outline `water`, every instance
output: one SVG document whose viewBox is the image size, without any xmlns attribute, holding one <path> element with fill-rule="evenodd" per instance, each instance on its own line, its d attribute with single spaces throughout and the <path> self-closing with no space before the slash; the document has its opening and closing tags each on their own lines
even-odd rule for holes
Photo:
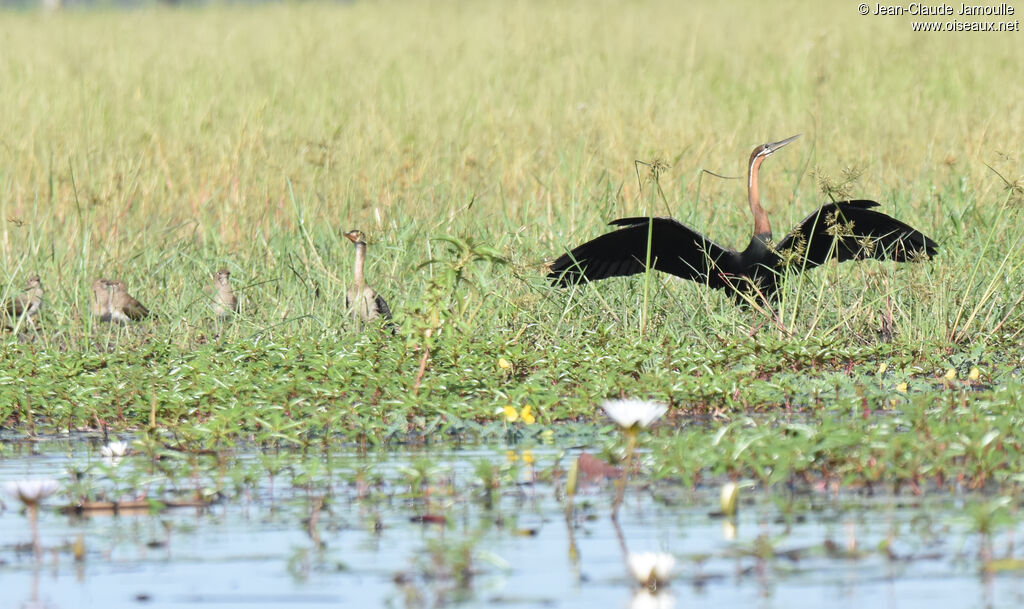
<svg viewBox="0 0 1024 609">
<path fill-rule="evenodd" d="M 99 458 L 96 441 L 55 441 L 34 445 L 6 442 L 0 454 L 0 482 L 26 478 L 57 478 L 62 489 L 46 501 L 37 519 L 42 555 L 33 554 L 30 520 L 16 500 L 5 497 L 6 509 L 0 513 L 0 607 L 86 608 L 91 607 L 429 607 L 446 605 L 468 607 L 716 607 L 813 608 L 1016 607 L 1024 603 L 1024 582 L 1019 569 L 984 576 L 979 557 L 988 546 L 996 559 L 1012 555 L 1019 523 L 1003 524 L 991 538 L 979 535 L 974 511 L 993 497 L 943 493 L 925 497 L 870 497 L 863 493 L 745 491 L 734 539 L 728 539 L 726 522 L 712 514 L 718 507 L 717 488 L 685 489 L 670 482 L 633 481 L 626 494 L 617 529 L 609 514 L 615 490 L 608 486 L 580 488 L 571 519 L 565 518 L 561 472 L 571 459 L 550 448 L 527 451 L 485 447 L 468 450 L 405 450 L 366 454 L 353 450 L 311 455 L 251 452 L 226 456 L 171 455 L 154 468 L 146 457 L 134 454 L 113 467 Z M 71 492 L 146 493 L 149 498 L 181 497 L 197 489 L 224 491 L 210 507 L 170 509 L 154 514 L 67 516 L 54 509 L 69 502 Z M 664 551 L 677 557 L 676 577 L 658 596 L 644 597 L 624 567 L 623 543 L 629 552 Z M 488 510 L 479 474 L 483 461 L 494 465 L 501 483 Z M 411 521 L 423 516 L 445 516 L 446 525 Z M 76 562 L 71 546 L 81 537 L 85 559 Z M 879 549 L 889 539 L 890 553 Z"/>
</svg>

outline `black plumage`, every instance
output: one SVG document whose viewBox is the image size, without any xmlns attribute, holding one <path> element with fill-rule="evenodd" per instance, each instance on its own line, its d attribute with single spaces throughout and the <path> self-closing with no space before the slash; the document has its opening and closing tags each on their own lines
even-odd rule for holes
<svg viewBox="0 0 1024 609">
<path fill-rule="evenodd" d="M 741 292 L 748 292 L 770 301 L 777 293 L 780 274 L 787 269 L 799 272 L 818 266 L 832 259 L 842 261 L 869 259 L 904 261 L 930 258 L 936 254 L 937 244 L 918 230 L 874 209 L 880 205 L 868 199 L 828 203 L 809 215 L 778 243 L 773 242 L 768 218 L 760 204 L 757 179 L 759 166 L 762 160 L 798 136 L 758 147 L 751 154 L 748 178 L 749 202 L 755 221 L 754 234 L 746 249 L 738 251 L 720 245 L 674 219 L 661 217 L 636 217 L 617 219 L 609 224 L 622 228 L 596 238 L 559 257 L 552 265 L 549 277 L 555 284 L 564 287 L 580 282 L 644 273 L 650 237 L 650 264 L 653 269 L 725 290 L 742 302 Z"/>
</svg>

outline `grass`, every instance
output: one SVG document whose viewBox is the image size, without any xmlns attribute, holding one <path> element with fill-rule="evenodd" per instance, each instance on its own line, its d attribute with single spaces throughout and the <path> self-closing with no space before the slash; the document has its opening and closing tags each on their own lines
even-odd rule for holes
<svg viewBox="0 0 1024 609">
<path fill-rule="evenodd" d="M 772 481 L 764 468 L 773 450 L 786 450 L 788 467 L 871 482 L 857 438 L 888 447 L 869 457 L 893 460 L 892 446 L 943 460 L 933 479 L 973 475 L 958 454 L 935 452 L 957 440 L 965 415 L 991 411 L 966 433 L 973 439 L 998 430 L 998 447 L 1018 446 L 1024 326 L 1019 142 L 1024 134 L 1018 34 L 914 34 L 903 18 L 859 17 L 852 7 L 797 4 L 635 2 L 542 3 L 376 3 L 74 10 L 51 15 L 8 11 L 0 24 L 0 116 L 0 255 L 5 298 L 37 271 L 49 291 L 40 331 L 9 335 L 0 347 L 0 423 L 28 434 L 85 428 L 140 429 L 154 424 L 184 444 L 218 448 L 240 440 L 303 445 L 338 436 L 377 443 L 437 433 L 502 438 L 507 431 L 493 413 L 506 404 L 534 406 L 541 424 L 593 420 L 600 399 L 623 395 L 666 400 L 678 425 L 697 415 L 733 423 L 721 440 L 699 425 L 662 438 L 672 459 L 659 472 L 694 479 L 679 463 Z M 868 199 L 940 242 L 940 257 L 923 265 L 832 264 L 787 282 L 775 317 L 734 307 L 724 295 L 658 275 L 562 291 L 547 286 L 541 264 L 627 215 L 670 214 L 722 243 L 743 247 L 751 231 L 743 180 L 721 180 L 702 172 L 738 176 L 752 147 L 797 133 L 805 136 L 764 164 L 761 191 L 778 236 L 835 192 Z M 399 335 L 357 330 L 341 311 L 352 252 L 340 233 L 358 226 L 371 237 L 368 276 L 397 312 Z M 99 275 L 121 277 L 156 319 L 125 330 L 96 323 L 88 316 L 88 285 Z M 243 297 L 243 314 L 227 324 L 214 323 L 203 288 L 218 267 L 228 267 Z M 1007 482 L 1019 473 L 1014 461 L 992 458 L 980 476 Z M 664 198 L 634 168 L 635 159 L 655 164 Z M 928 473 L 909 465 L 884 472 L 906 483 Z M 773 425 L 795 415 L 809 433 Z"/>
</svg>

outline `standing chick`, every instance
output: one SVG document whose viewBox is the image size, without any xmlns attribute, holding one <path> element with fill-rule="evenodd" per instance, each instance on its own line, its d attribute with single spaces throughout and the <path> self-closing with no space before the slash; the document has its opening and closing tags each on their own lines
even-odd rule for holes
<svg viewBox="0 0 1024 609">
<path fill-rule="evenodd" d="M 100 321 L 107 322 L 111 322 L 110 294 L 109 289 L 109 280 L 105 278 L 98 278 L 92 284 L 92 292 L 91 311 L 93 316 L 97 317 Z"/>
<path fill-rule="evenodd" d="M 367 247 L 363 233 L 359 230 L 353 230 L 344 234 L 355 245 L 355 259 L 352 283 L 346 294 L 346 307 L 351 315 L 355 316 L 365 322 L 381 317 L 386 320 L 390 320 L 392 316 L 386 301 L 373 288 L 366 284 L 364 276 L 364 269 Z M 388 325 L 394 332 L 394 325 L 389 323 Z"/>
<path fill-rule="evenodd" d="M 111 322 L 126 323 L 130 321 L 139 321 L 149 315 L 149 310 L 127 292 L 124 282 L 120 280 L 108 280 L 109 300 Z"/>
<path fill-rule="evenodd" d="M 238 299 L 229 283 L 230 273 L 227 269 L 220 269 L 215 274 L 213 280 L 213 285 L 215 292 L 211 305 L 217 318 L 221 319 L 225 319 L 238 311 Z"/>
<path fill-rule="evenodd" d="M 31 327 L 35 327 L 34 318 L 42 307 L 44 290 L 39 275 L 34 275 L 28 278 L 25 290 L 20 294 L 14 296 L 6 303 L 5 312 L 9 326 L 12 319 L 21 318 L 28 322 Z"/>
</svg>

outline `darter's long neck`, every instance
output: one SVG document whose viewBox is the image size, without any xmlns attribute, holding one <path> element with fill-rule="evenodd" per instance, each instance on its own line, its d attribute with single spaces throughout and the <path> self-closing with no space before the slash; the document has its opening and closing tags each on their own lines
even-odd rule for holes
<svg viewBox="0 0 1024 609">
<path fill-rule="evenodd" d="M 771 239 L 771 228 L 768 216 L 760 202 L 758 176 L 759 168 L 765 157 L 754 154 L 750 162 L 748 176 L 748 199 L 750 208 L 754 218 L 754 236 L 764 239 Z"/>
<path fill-rule="evenodd" d="M 353 279 L 355 285 L 360 286 L 364 285 L 364 268 L 366 253 L 366 243 L 355 243 L 355 258 Z"/>
</svg>

